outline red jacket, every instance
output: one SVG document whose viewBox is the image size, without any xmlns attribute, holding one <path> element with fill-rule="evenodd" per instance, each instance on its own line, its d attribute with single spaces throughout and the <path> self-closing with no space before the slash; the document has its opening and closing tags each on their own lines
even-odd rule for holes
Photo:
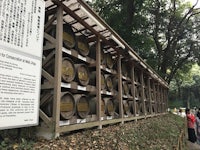
<svg viewBox="0 0 200 150">
<path fill-rule="evenodd" d="M 194 115 L 192 114 L 188 114 L 186 115 L 187 117 L 187 122 L 188 128 L 194 128 L 195 123 L 196 119 Z"/>
</svg>

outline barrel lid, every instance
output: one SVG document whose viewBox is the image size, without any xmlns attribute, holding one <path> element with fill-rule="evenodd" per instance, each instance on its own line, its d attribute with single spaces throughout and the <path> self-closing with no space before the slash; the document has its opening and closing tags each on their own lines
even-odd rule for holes
<svg viewBox="0 0 200 150">
<path fill-rule="evenodd" d="M 64 58 L 62 62 L 62 76 L 61 74 L 63 81 L 68 82 L 70 82 L 74 80 L 75 76 L 75 69 L 74 64 L 71 59 L 67 58 Z"/>
<path fill-rule="evenodd" d="M 61 118 L 66 119 L 70 119 L 75 113 L 75 102 L 74 98 L 71 93 L 66 93 L 61 97 L 60 108 L 60 112 Z"/>
</svg>

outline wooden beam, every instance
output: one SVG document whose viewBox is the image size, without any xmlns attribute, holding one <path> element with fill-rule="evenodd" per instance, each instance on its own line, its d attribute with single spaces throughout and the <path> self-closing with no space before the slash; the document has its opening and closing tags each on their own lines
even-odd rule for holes
<svg viewBox="0 0 200 150">
<path fill-rule="evenodd" d="M 55 60 L 55 70 L 54 75 L 55 73 L 54 82 L 54 93 L 53 110 L 53 117 L 54 137 L 55 139 L 58 135 L 59 137 L 59 132 L 58 127 L 59 129 L 60 113 L 60 107 L 61 89 L 61 75 L 62 69 L 61 71 L 62 65 L 62 54 L 63 34 L 63 11 L 62 7 L 58 7 L 57 13 L 57 17 L 56 34 L 56 43 Z"/>
<path fill-rule="evenodd" d="M 41 119 L 45 122 L 47 126 L 51 127 L 52 123 L 52 119 L 50 118 L 40 109 L 39 111 L 39 115 Z"/>
</svg>

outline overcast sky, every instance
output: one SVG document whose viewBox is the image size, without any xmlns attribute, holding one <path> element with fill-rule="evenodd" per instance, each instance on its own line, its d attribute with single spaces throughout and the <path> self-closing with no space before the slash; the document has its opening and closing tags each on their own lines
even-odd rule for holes
<svg viewBox="0 0 200 150">
<path fill-rule="evenodd" d="M 196 0 L 187 0 L 185 1 L 189 1 L 193 4 L 194 4 L 198 1 Z M 199 0 L 197 6 L 197 8 L 200 8 L 200 0 Z"/>
</svg>

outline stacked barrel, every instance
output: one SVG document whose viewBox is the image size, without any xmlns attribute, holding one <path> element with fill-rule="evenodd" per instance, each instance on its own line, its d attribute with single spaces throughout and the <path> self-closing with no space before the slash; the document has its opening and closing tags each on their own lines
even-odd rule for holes
<svg viewBox="0 0 200 150">
<path fill-rule="evenodd" d="M 116 60 L 114 59 L 112 54 L 108 52 L 108 50 L 105 45 L 106 44 L 101 44 L 100 49 L 100 58 L 101 58 L 100 62 L 101 78 L 101 90 L 100 88 L 101 96 L 101 120 L 111 119 L 114 118 L 118 118 L 119 116 L 119 103 L 117 97 L 117 82 L 118 82 L 116 69 L 115 65 Z M 96 43 L 94 43 L 90 48 L 91 52 L 90 57 L 96 60 Z M 96 67 L 93 72 L 91 74 L 92 77 L 91 80 L 92 83 L 96 83 L 96 80 L 98 80 L 96 77 Z"/>
<path fill-rule="evenodd" d="M 98 102 L 95 91 L 97 91 L 96 87 L 97 77 L 95 62 L 96 58 L 96 42 L 89 43 L 87 38 L 84 34 L 80 34 L 76 35 L 72 28 L 69 24 L 63 24 L 63 47 L 62 58 L 61 81 L 61 88 L 62 95 L 60 99 L 60 120 L 67 120 L 86 119 L 89 121 L 95 121 L 97 118 L 97 106 Z M 119 117 L 119 103 L 117 97 L 117 81 L 118 83 L 116 68 L 115 63 L 116 61 L 111 54 L 105 49 L 103 43 L 101 46 L 101 110 L 101 114 L 102 120 L 109 118 L 115 118 Z M 41 94 L 42 99 L 47 95 L 51 95 L 41 106 L 42 110 L 51 118 L 53 114 L 53 91 L 49 90 L 43 90 Z M 49 74 L 53 77 L 55 73 L 55 60 L 54 56 L 47 61 L 50 54 L 50 51 L 44 51 L 43 54 L 44 62 L 43 69 Z M 56 34 L 56 28 L 54 25 L 48 32 L 51 36 L 55 38 Z M 42 78 L 42 85 L 46 82 L 46 78 Z M 76 121 L 71 121 L 70 124 L 77 123 Z"/>
<path fill-rule="evenodd" d="M 77 86 L 84 87 L 88 86 L 90 78 L 90 72 L 88 66 L 88 64 L 80 60 L 72 55 L 70 54 L 74 53 L 79 56 L 79 55 L 85 58 L 89 53 L 89 45 L 86 41 L 86 37 L 83 35 L 76 36 L 72 28 L 69 24 L 63 24 L 63 46 L 68 53 L 64 52 L 62 54 L 62 59 L 61 80 L 62 84 L 69 87 L 62 87 L 61 92 L 62 92 L 60 100 L 60 119 L 65 120 L 70 119 L 74 117 L 79 118 L 86 118 L 90 112 L 90 108 L 88 98 L 88 94 L 85 92 L 77 90 Z M 52 117 L 53 107 L 53 94 L 46 102 L 42 104 L 41 109 L 50 117 Z M 43 69 L 53 77 L 55 73 L 55 59 L 53 56 L 48 62 L 43 65 Z M 55 38 L 56 34 L 56 27 L 52 26 L 51 30 L 48 32 L 51 36 Z M 49 54 L 48 50 L 43 52 L 44 62 L 48 58 Z M 45 92 L 53 93 L 49 90 L 44 91 L 44 89 L 41 94 L 43 96 Z M 46 79 L 42 79 L 42 83 L 44 83 Z"/>
<path fill-rule="evenodd" d="M 165 112 L 167 105 L 167 92 L 168 88 L 166 83 L 137 55 L 130 46 L 121 39 L 97 14 L 92 11 L 86 3 L 81 0 L 55 1 L 46 0 L 43 51 L 41 87 L 40 105 L 39 114 L 41 121 L 41 127 L 48 127 L 48 131 L 53 133 L 56 137 L 60 132 L 65 132 L 98 126 L 100 129 L 104 125 L 134 120 L 149 117 L 155 114 Z"/>
</svg>

